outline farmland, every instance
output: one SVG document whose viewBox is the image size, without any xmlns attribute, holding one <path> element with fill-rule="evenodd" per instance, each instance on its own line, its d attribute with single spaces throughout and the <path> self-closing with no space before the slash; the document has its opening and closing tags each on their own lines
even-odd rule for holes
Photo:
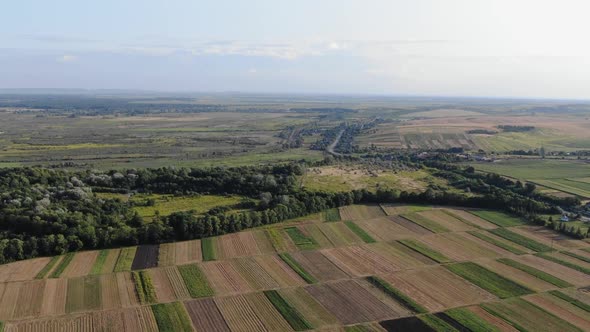
<svg viewBox="0 0 590 332">
<path fill-rule="evenodd" d="M 552 235 L 511 219 L 506 215 L 483 213 L 480 218 L 466 210 L 447 210 L 425 206 L 418 210 L 401 206 L 396 207 L 403 215 L 419 213 L 419 218 L 405 218 L 391 211 L 387 217 L 379 206 L 353 205 L 340 209 L 344 221 L 323 221 L 301 218 L 296 221 L 211 238 L 176 243 L 77 253 L 52 259 L 42 258 L 0 266 L 0 272 L 14 265 L 27 271 L 0 284 L 0 320 L 5 323 L 7 331 L 19 331 L 31 328 L 47 328 L 64 323 L 76 330 L 85 325 L 92 330 L 118 324 L 128 330 L 211 330 L 222 331 L 334 329 L 344 325 L 349 331 L 406 326 L 469 328 L 484 326 L 489 330 L 507 330 L 507 326 L 536 330 L 555 329 L 566 331 L 586 330 L 588 326 L 587 311 L 590 306 L 590 297 L 582 289 L 590 285 L 590 276 L 584 272 L 588 262 L 583 259 L 590 243 L 571 239 L 560 239 L 553 249 L 542 244 Z M 279 250 L 272 243 L 273 232 L 292 244 L 287 251 Z M 402 238 L 390 242 L 385 232 L 397 232 L 400 228 L 407 229 Z M 374 222 L 392 227 L 382 227 L 376 235 L 370 225 Z M 26 268 L 32 261 L 37 265 L 34 269 Z M 507 244 L 520 250 L 507 251 Z M 446 229 L 438 234 L 423 227 L 435 230 Z M 476 231 L 485 237 L 471 236 Z M 486 228 L 474 228 L 476 222 Z"/>
</svg>

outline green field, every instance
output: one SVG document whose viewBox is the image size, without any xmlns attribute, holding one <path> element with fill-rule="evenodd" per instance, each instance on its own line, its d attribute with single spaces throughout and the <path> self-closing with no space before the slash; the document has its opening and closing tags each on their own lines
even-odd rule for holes
<svg viewBox="0 0 590 332">
<path fill-rule="evenodd" d="M 583 310 L 589 313 L 590 313 L 590 305 L 585 303 L 570 296 L 562 292 L 558 291 L 554 290 L 556 291 L 550 291 L 549 293 L 554 296 L 573 305 L 578 307 Z"/>
<path fill-rule="evenodd" d="M 216 260 L 217 258 L 216 242 L 216 238 L 208 237 L 210 238 L 205 238 L 201 240 L 201 245 L 202 251 L 203 261 L 209 261 Z"/>
<path fill-rule="evenodd" d="M 370 283 L 394 299 L 408 309 L 416 313 L 424 313 L 428 312 L 428 310 L 400 291 L 382 279 L 378 277 L 374 276 L 370 276 L 366 278 Z"/>
<path fill-rule="evenodd" d="M 497 260 L 504 264 L 520 270 L 525 272 L 536 277 L 537 278 L 561 288 L 572 287 L 573 285 L 565 281 L 547 273 L 530 266 L 521 263 L 508 258 L 502 258 Z"/>
<path fill-rule="evenodd" d="M 73 253 L 68 253 L 64 255 L 62 260 L 61 260 L 57 266 L 53 271 L 50 276 L 52 278 L 57 278 L 61 276 L 61 275 L 74 258 L 75 254 L 75 253 L 71 252 Z"/>
<path fill-rule="evenodd" d="M 128 247 L 126 248 L 122 248 L 114 268 L 114 272 L 118 272 L 129 271 L 131 270 L 131 266 L 133 262 L 137 248 L 138 247 Z"/>
<path fill-rule="evenodd" d="M 515 254 L 520 255 L 525 254 L 527 253 L 523 251 L 496 239 L 488 236 L 481 232 L 477 231 L 469 231 L 468 233 L 482 240 L 499 247 L 508 251 Z"/>
<path fill-rule="evenodd" d="M 479 265 L 471 262 L 466 262 L 444 266 L 454 273 L 462 277 L 493 294 L 503 299 L 511 297 L 524 295 L 534 293 L 530 289 L 502 276 Z"/>
<path fill-rule="evenodd" d="M 60 260 L 61 256 L 53 256 L 50 261 L 39 271 L 35 277 L 37 279 L 43 279 L 54 266 Z"/>
<path fill-rule="evenodd" d="M 197 298 L 202 297 L 213 296 L 214 292 L 209 283 L 205 275 L 201 270 L 198 265 L 194 264 L 178 266 L 178 269 L 189 292 L 192 298 Z"/>
<path fill-rule="evenodd" d="M 280 253 L 279 255 L 282 260 L 286 263 L 303 279 L 308 283 L 310 284 L 317 283 L 317 279 L 307 272 L 289 253 Z"/>
<path fill-rule="evenodd" d="M 264 294 L 295 331 L 303 331 L 308 330 L 313 328 L 298 311 L 292 306 L 275 290 L 270 290 L 268 291 L 264 291 Z"/>
<path fill-rule="evenodd" d="M 189 332 L 193 331 L 192 324 L 190 323 L 190 319 L 182 303 L 178 302 L 162 304 L 156 304 L 151 307 L 153 312 L 160 332 L 180 332 L 182 331 Z"/>
<path fill-rule="evenodd" d="M 505 228 L 498 228 L 490 230 L 491 233 L 498 236 L 522 246 L 535 251 L 539 252 L 543 252 L 552 251 L 551 247 L 545 245 L 529 238 L 511 231 Z"/>
<path fill-rule="evenodd" d="M 409 239 L 404 240 L 399 240 L 398 242 L 419 253 L 439 263 L 447 263 L 452 261 L 442 254 L 426 245 L 422 243 L 415 240 Z"/>
<path fill-rule="evenodd" d="M 500 332 L 500 330 L 496 327 L 467 309 L 461 308 L 456 308 L 444 312 L 443 315 L 445 315 L 465 328 L 466 330 L 476 332 Z"/>
<path fill-rule="evenodd" d="M 372 237 L 364 230 L 358 225 L 352 221 L 344 221 L 344 224 L 360 238 L 366 243 L 374 243 L 377 241 Z"/>
<path fill-rule="evenodd" d="M 562 179 L 590 177 L 590 169 L 587 163 L 574 160 L 528 159 L 508 159 L 492 163 L 478 163 L 473 165 L 476 169 L 499 174 L 523 180 L 538 179 Z"/>
<path fill-rule="evenodd" d="M 483 308 L 490 313 L 507 321 L 517 329 L 521 331 L 544 331 L 549 332 L 558 331 L 562 332 L 575 331 L 582 331 L 568 322 L 531 303 L 519 298 L 514 298 L 505 301 L 482 304 Z"/>
<path fill-rule="evenodd" d="M 109 252 L 110 251 L 105 249 L 100 251 L 92 267 L 90 274 L 96 275 L 101 273 L 107 257 Z"/>
<path fill-rule="evenodd" d="M 507 227 L 523 225 L 524 221 L 519 218 L 511 216 L 502 212 L 485 210 L 474 210 L 469 212 L 500 227 Z"/>
<path fill-rule="evenodd" d="M 435 331 L 438 332 L 457 332 L 457 329 L 456 329 L 452 326 L 443 320 L 436 316 L 431 314 L 425 314 L 427 315 L 419 316 L 419 319 L 423 321 L 427 325 Z"/>
<path fill-rule="evenodd" d="M 297 227 L 288 227 L 283 229 L 289 236 L 293 241 L 298 248 L 302 250 L 310 250 L 318 248 L 318 244 L 312 237 L 305 234 Z"/>
<path fill-rule="evenodd" d="M 147 271 L 133 271 L 132 276 L 137 294 L 141 304 L 152 303 L 157 302 L 157 298 L 153 284 L 150 276 Z"/>
<path fill-rule="evenodd" d="M 340 213 L 338 208 L 331 208 L 333 209 L 329 209 L 324 212 L 324 220 L 328 222 L 338 221 L 342 220 L 341 219 Z"/>
</svg>

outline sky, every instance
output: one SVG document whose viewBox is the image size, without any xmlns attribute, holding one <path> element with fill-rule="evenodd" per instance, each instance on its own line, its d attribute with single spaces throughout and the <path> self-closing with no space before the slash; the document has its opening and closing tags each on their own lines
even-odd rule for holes
<svg viewBox="0 0 590 332">
<path fill-rule="evenodd" d="M 590 1 L 584 0 L 315 0 L 111 0 L 91 1 L 69 0 L 6 0 L 0 6 L 0 88 L 51 88 L 130 89 L 189 92 L 243 92 L 511 97 L 590 99 Z"/>
</svg>

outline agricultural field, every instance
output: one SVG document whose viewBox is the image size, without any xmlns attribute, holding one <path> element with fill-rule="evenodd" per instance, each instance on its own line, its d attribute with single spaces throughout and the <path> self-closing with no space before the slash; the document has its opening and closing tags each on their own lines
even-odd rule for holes
<svg viewBox="0 0 590 332">
<path fill-rule="evenodd" d="M 433 331 L 483 330 L 488 331 L 580 331 L 590 329 L 590 243 L 572 239 L 540 227 L 526 225 L 522 220 L 493 211 L 419 206 L 352 205 L 330 212 L 340 218 L 302 218 L 261 228 L 199 240 L 96 251 L 86 251 L 49 258 L 41 258 L 0 265 L 0 318 L 6 331 L 27 331 L 66 328 L 72 331 L 110 329 L 125 331 L 295 331 L 318 330 L 379 331 L 405 328 Z"/>
</svg>

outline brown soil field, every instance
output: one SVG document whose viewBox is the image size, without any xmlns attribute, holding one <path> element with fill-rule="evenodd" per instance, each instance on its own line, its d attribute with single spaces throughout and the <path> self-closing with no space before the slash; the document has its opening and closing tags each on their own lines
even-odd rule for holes
<svg viewBox="0 0 590 332">
<path fill-rule="evenodd" d="M 576 265 L 587 269 L 590 269 L 590 263 L 584 261 L 574 257 L 569 256 L 565 254 L 558 252 L 549 252 L 548 255 L 559 259 Z"/>
<path fill-rule="evenodd" d="M 15 309 L 19 296 L 20 289 L 24 283 L 22 282 L 16 282 L 14 283 L 0 284 L 0 320 L 7 320 L 13 318 L 14 313 Z"/>
<path fill-rule="evenodd" d="M 474 261 L 490 270 L 524 285 L 533 290 L 538 292 L 542 292 L 558 288 L 558 287 L 533 276 L 525 272 L 496 261 L 488 259 L 482 259 Z"/>
<path fill-rule="evenodd" d="M 526 253 L 535 253 L 535 251 L 520 245 L 514 242 L 507 240 L 492 233 L 482 230 L 478 230 L 480 231 L 475 231 L 482 234 L 497 241 Z M 464 236 L 468 236 L 471 239 L 478 238 L 469 234 L 464 234 Z M 486 241 L 479 239 L 482 245 L 487 242 Z M 497 247 L 489 244 L 495 248 L 495 247 Z"/>
<path fill-rule="evenodd" d="M 418 214 L 437 223 L 450 230 L 455 232 L 462 231 L 466 231 L 475 230 L 476 228 L 471 226 L 452 216 L 446 213 L 440 209 L 435 209 L 431 210 L 418 212 Z"/>
<path fill-rule="evenodd" d="M 218 259 L 226 259 L 238 257 L 251 256 L 261 254 L 256 244 L 256 240 L 251 232 L 241 232 L 239 233 L 229 234 L 218 237 L 216 242 L 217 254 Z"/>
<path fill-rule="evenodd" d="M 142 245 L 137 247 L 136 253 L 131 267 L 132 270 L 139 270 L 156 267 L 158 262 L 159 250 L 159 245 Z"/>
<path fill-rule="evenodd" d="M 307 286 L 306 289 L 313 297 L 336 316 L 345 325 L 377 320 L 399 317 L 401 314 L 394 311 L 353 280 L 347 280 L 328 284 Z"/>
<path fill-rule="evenodd" d="M 397 242 L 391 243 L 376 243 L 368 245 L 369 250 L 377 253 L 384 257 L 391 262 L 393 262 L 392 265 L 397 266 L 400 270 L 421 267 L 423 266 L 436 264 L 436 262 L 425 256 Z"/>
<path fill-rule="evenodd" d="M 72 278 L 84 276 L 89 274 L 99 252 L 97 251 L 83 251 L 85 252 L 80 252 L 75 255 L 60 277 L 67 278 Z"/>
<path fill-rule="evenodd" d="M 308 224 L 306 225 L 302 225 L 303 230 L 304 228 L 304 233 L 309 234 L 316 242 L 319 246 L 321 248 L 326 248 L 334 246 L 334 245 L 326 235 L 320 227 L 323 225 L 312 224 Z"/>
<path fill-rule="evenodd" d="M 268 331 L 260 318 L 251 307 L 246 299 L 242 296 L 230 296 L 232 297 L 216 298 L 215 302 L 231 331 L 243 332 L 256 331 Z"/>
<path fill-rule="evenodd" d="M 385 216 L 385 214 L 379 205 L 353 205 L 349 206 L 339 207 L 341 218 L 344 221 L 349 220 L 356 220 L 371 219 L 380 217 Z"/>
<path fill-rule="evenodd" d="M 194 240 L 190 241 L 176 242 L 175 245 L 175 264 L 180 265 L 196 262 L 202 261 L 201 244 L 200 240 Z"/>
<path fill-rule="evenodd" d="M 486 321 L 493 325 L 497 328 L 502 332 L 518 332 L 518 330 L 508 323 L 502 319 L 491 314 L 482 308 L 478 306 L 472 306 L 467 308 L 469 310 Z"/>
<path fill-rule="evenodd" d="M 170 302 L 179 299 L 187 299 L 191 297 L 179 271 L 175 266 L 149 270 L 156 293 L 159 302 Z"/>
<path fill-rule="evenodd" d="M 252 293 L 244 296 L 248 302 L 250 306 L 256 314 L 262 321 L 268 331 L 294 331 L 288 323 L 263 293 Z"/>
<path fill-rule="evenodd" d="M 321 251 L 325 256 L 337 266 L 348 274 L 355 277 L 367 276 L 377 274 L 391 273 L 397 270 L 395 266 L 393 266 L 391 262 L 383 258 L 382 256 L 371 251 L 366 247 L 357 246 L 355 247 L 346 247 L 331 249 L 325 249 Z"/>
<path fill-rule="evenodd" d="M 219 262 L 208 262 L 201 265 L 202 269 L 216 294 L 223 295 L 238 294 L 253 291 L 247 280 L 244 279 L 229 261 L 221 261 Z"/>
<path fill-rule="evenodd" d="M 204 299 L 200 300 L 193 300 L 184 303 L 187 311 L 197 331 L 227 332 L 231 331 L 225 321 L 221 313 L 213 299 Z"/>
<path fill-rule="evenodd" d="M 99 276 L 102 302 L 102 309 L 105 310 L 119 308 L 122 306 L 120 296 L 117 278 L 115 274 L 107 274 Z"/>
<path fill-rule="evenodd" d="M 585 331 L 590 331 L 590 317 L 588 312 L 584 311 L 579 308 L 552 296 L 547 294 L 537 294 L 525 297 L 526 300 L 536 305 Z"/>
<path fill-rule="evenodd" d="M 496 251 L 501 249 L 493 247 L 498 250 L 492 250 L 488 248 L 488 244 L 482 241 L 477 242 L 468 240 L 467 238 L 457 233 L 440 233 L 438 234 L 434 234 L 420 238 L 420 240 L 449 258 L 457 261 L 461 261 L 485 257 L 490 258 L 498 257 L 499 255 Z"/>
<path fill-rule="evenodd" d="M 496 297 L 482 289 L 472 284 L 442 267 L 438 266 L 426 268 L 399 272 L 393 274 L 381 276 L 382 278 L 426 308 L 431 311 L 438 311 L 454 307 L 474 304 L 495 299 Z"/>
<path fill-rule="evenodd" d="M 41 307 L 43 303 L 43 295 L 46 284 L 46 280 L 36 280 L 34 281 L 25 282 L 21 285 L 13 317 L 18 318 L 34 317 L 39 315 L 41 311 Z"/>
<path fill-rule="evenodd" d="M 84 314 L 82 315 L 74 315 L 63 317 L 47 319 L 43 319 L 13 323 L 6 326 L 5 331 L 17 332 L 34 331 L 69 331 L 83 331 L 83 332 L 96 330 L 93 322 L 92 314 Z"/>
<path fill-rule="evenodd" d="M 21 281 L 34 279 L 37 274 L 47 265 L 52 258 L 46 257 L 42 257 L 44 258 L 39 258 L 10 263 L 4 265 L 0 265 L 0 282 Z"/>
<path fill-rule="evenodd" d="M 134 283 L 130 272 L 122 272 L 116 273 L 117 283 L 122 307 L 127 307 L 139 305 L 139 300 L 136 292 Z"/>
<path fill-rule="evenodd" d="M 510 230 L 549 246 L 551 246 L 557 250 L 567 250 L 576 248 L 587 247 L 590 245 L 583 241 L 575 240 L 562 234 L 553 231 L 541 226 L 519 226 L 510 228 Z"/>
<path fill-rule="evenodd" d="M 389 218 L 392 222 L 405 228 L 409 231 L 416 236 L 418 236 L 432 234 L 433 232 L 426 228 L 420 225 L 413 222 L 412 221 L 401 216 L 390 216 Z"/>
<path fill-rule="evenodd" d="M 414 313 L 409 310 L 395 300 L 389 295 L 385 293 L 380 289 L 375 286 L 365 279 L 359 279 L 354 281 L 359 284 L 362 288 L 366 290 L 390 308 L 396 313 L 396 318 L 406 316 L 414 315 Z"/>
<path fill-rule="evenodd" d="M 259 252 L 263 254 L 272 254 L 276 252 L 266 234 L 263 230 L 256 230 L 251 232 L 253 237 L 254 237 Z"/>
<path fill-rule="evenodd" d="M 531 255 L 524 255 L 512 258 L 515 260 L 533 267 L 555 276 L 565 281 L 577 286 L 587 286 L 590 282 L 590 277 L 584 273 L 571 269 L 559 264 L 550 261 L 542 258 Z"/>
<path fill-rule="evenodd" d="M 457 235 L 461 237 L 472 243 L 476 243 L 478 247 L 486 248 L 490 251 L 494 252 L 499 256 L 508 256 L 513 255 L 511 252 L 495 245 L 485 241 L 479 238 L 468 233 L 458 233 Z"/>
<path fill-rule="evenodd" d="M 458 218 L 468 221 L 470 223 L 480 227 L 484 229 L 493 229 L 499 227 L 494 224 L 487 221 L 475 215 L 464 210 L 454 209 L 444 209 L 454 215 Z"/>
<path fill-rule="evenodd" d="M 364 243 L 361 239 L 348 228 L 344 223 L 340 222 L 330 222 L 317 225 L 319 226 L 323 234 L 324 234 L 334 246 L 339 246 L 359 244 Z"/>
<path fill-rule="evenodd" d="M 299 286 L 307 283 L 281 259 L 277 256 L 273 255 L 274 256 L 258 256 L 254 258 L 259 265 L 269 274 L 280 287 L 286 287 Z"/>
<path fill-rule="evenodd" d="M 284 297 L 287 302 L 297 309 L 312 326 L 317 327 L 321 327 L 334 326 L 338 324 L 338 319 L 317 301 L 303 288 L 286 288 L 278 291 Z"/>
<path fill-rule="evenodd" d="M 67 294 L 67 279 L 47 279 L 43 294 L 41 295 L 43 300 L 40 311 L 40 316 L 60 315 L 65 313 L 65 309 Z"/>
<path fill-rule="evenodd" d="M 293 257 L 303 268 L 317 279 L 321 281 L 343 279 L 349 277 L 342 270 L 335 265 L 319 251 L 304 251 L 291 254 Z"/>
<path fill-rule="evenodd" d="M 393 241 L 401 239 L 409 238 L 418 236 L 419 234 L 389 219 L 392 217 L 385 217 L 383 218 L 365 220 L 355 220 L 354 222 L 363 229 L 376 240 L 387 241 Z"/>
<path fill-rule="evenodd" d="M 235 269 L 240 273 L 243 278 L 247 280 L 249 284 L 252 289 L 261 290 L 271 289 L 280 287 L 279 285 L 268 272 L 259 265 L 256 260 L 252 257 L 245 257 L 238 259 L 232 260 L 232 264 Z"/>
<path fill-rule="evenodd" d="M 137 308 L 133 308 L 121 310 L 123 317 L 126 331 L 136 331 L 157 332 L 158 330 L 157 324 L 154 316 L 152 311 L 150 307 L 141 307 Z"/>
<path fill-rule="evenodd" d="M 175 251 L 176 247 L 175 243 L 163 243 L 165 244 L 160 244 L 158 262 L 157 266 L 167 266 L 174 265 L 175 261 L 176 254 Z"/>
</svg>

